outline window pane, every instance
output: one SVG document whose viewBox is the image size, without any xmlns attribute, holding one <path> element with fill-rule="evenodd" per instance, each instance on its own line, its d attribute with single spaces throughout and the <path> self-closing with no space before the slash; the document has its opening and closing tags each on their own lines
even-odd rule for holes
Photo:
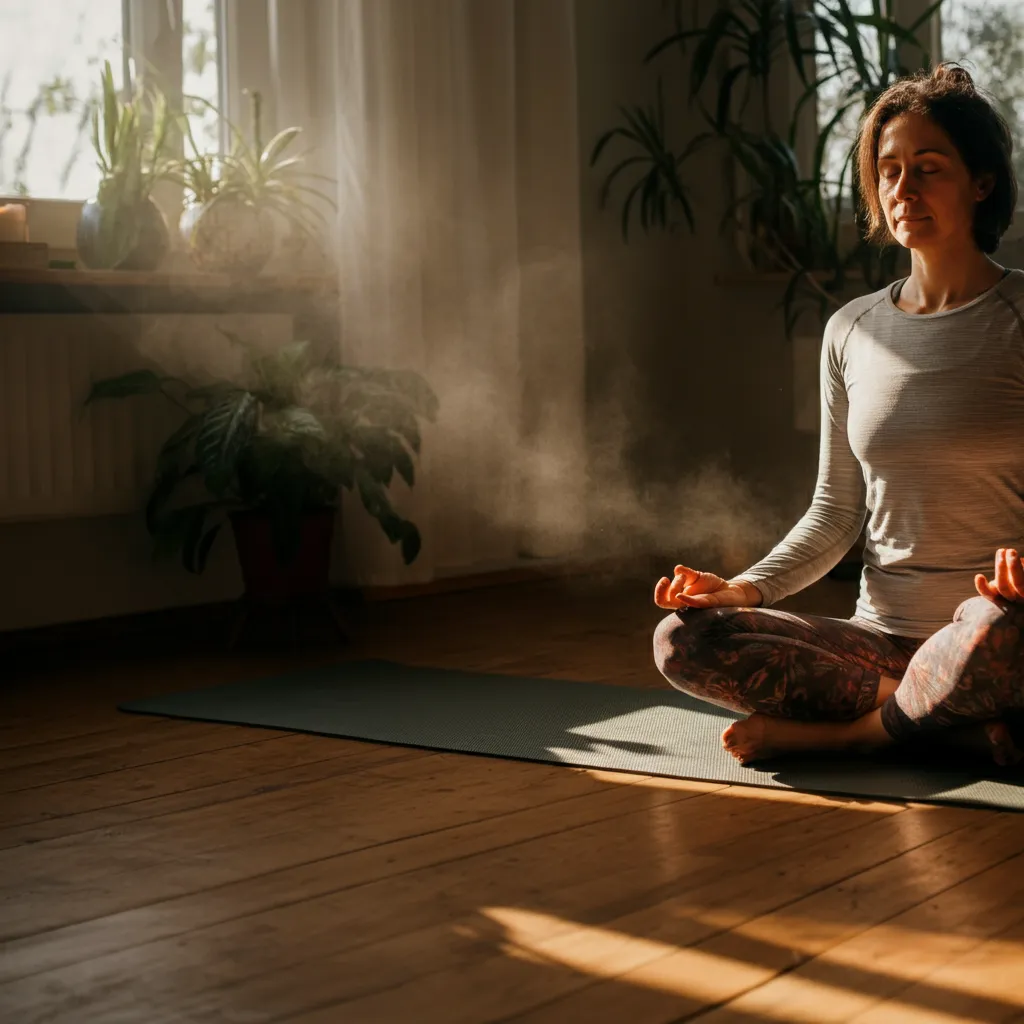
<svg viewBox="0 0 1024 1024">
<path fill-rule="evenodd" d="M 1012 3 L 1005 0 L 946 0 L 941 10 L 943 59 L 962 61 L 978 85 L 990 93 L 997 107 L 1007 120 L 1014 135 L 1014 154 L 1018 180 L 1024 182 L 1024 48 L 1024 3 Z"/>
<path fill-rule="evenodd" d="M 199 97 L 219 109 L 221 105 L 220 100 L 218 61 L 220 48 L 217 30 L 217 20 L 214 0 L 183 0 L 183 91 L 186 96 Z M 217 114 L 203 103 L 193 102 L 187 106 L 190 125 L 196 143 L 202 151 L 215 152 L 220 150 L 220 126 Z"/>
<path fill-rule="evenodd" d="M 863 103 L 859 101 L 852 104 L 840 118 L 831 131 L 823 153 L 822 172 L 824 180 L 823 191 L 826 196 L 834 197 L 839 188 L 840 175 L 843 173 L 842 190 L 848 197 L 852 187 L 852 169 L 847 164 L 844 172 L 844 163 L 855 142 L 863 109 Z M 819 54 L 816 61 L 816 71 L 820 84 L 816 94 L 818 130 L 823 130 L 838 112 L 848 91 L 859 80 L 856 71 L 846 71 L 836 77 L 826 78 L 836 72 L 836 65 L 831 56 Z M 865 57 L 877 67 L 878 33 L 868 26 L 860 26 L 858 34 Z M 873 0 L 850 0 L 849 7 L 855 15 L 872 15 L 874 11 Z M 837 42 L 836 51 L 841 67 L 850 67 L 849 49 Z M 827 50 L 826 41 L 819 32 L 816 39 L 816 50 Z"/>
<path fill-rule="evenodd" d="M 104 59 L 110 59 L 118 86 L 122 81 L 122 0 L 0 0 L 0 194 L 76 199 L 90 198 L 98 187 L 99 175 L 91 143 L 90 100 L 99 93 L 100 72 Z"/>
</svg>

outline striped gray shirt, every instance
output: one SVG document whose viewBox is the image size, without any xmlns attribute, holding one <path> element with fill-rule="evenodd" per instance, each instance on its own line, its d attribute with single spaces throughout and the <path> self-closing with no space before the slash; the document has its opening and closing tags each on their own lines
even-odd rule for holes
<svg viewBox="0 0 1024 1024">
<path fill-rule="evenodd" d="M 848 303 L 831 316 L 825 328 L 820 361 L 821 427 L 817 483 L 809 510 L 765 558 L 735 578 L 750 581 L 760 590 L 766 607 L 814 583 L 839 562 L 867 525 L 857 615 L 884 632 L 923 639 L 949 623 L 959 603 L 975 595 L 974 574 L 992 578 L 996 548 L 1024 546 L 1024 270 L 1012 269 L 995 286 L 964 305 L 946 311 L 915 315 L 899 309 L 894 300 L 904 279 Z"/>
</svg>

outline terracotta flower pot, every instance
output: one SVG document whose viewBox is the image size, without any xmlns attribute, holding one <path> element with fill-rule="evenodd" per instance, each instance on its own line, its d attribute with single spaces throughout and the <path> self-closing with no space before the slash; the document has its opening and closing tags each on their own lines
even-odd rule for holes
<svg viewBox="0 0 1024 1024">
<path fill-rule="evenodd" d="M 252 600 L 264 603 L 281 603 L 300 597 L 309 597 L 327 594 L 329 587 L 330 556 L 336 511 L 329 508 L 308 513 L 304 517 L 298 553 L 290 563 L 282 565 L 278 560 L 273 541 L 269 516 L 257 509 L 232 513 L 230 517 L 247 597 Z"/>
</svg>

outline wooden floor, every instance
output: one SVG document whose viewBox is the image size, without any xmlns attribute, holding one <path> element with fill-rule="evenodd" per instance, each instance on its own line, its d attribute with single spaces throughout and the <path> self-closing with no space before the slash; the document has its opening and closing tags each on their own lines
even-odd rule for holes
<svg viewBox="0 0 1024 1024">
<path fill-rule="evenodd" d="M 341 650 L 320 644 L 299 656 L 205 652 L 101 658 L 62 668 L 58 659 L 7 678 L 0 694 L 0 1020 L 7 1022 L 252 1022 L 452 1024 L 467 1022 L 654 1024 L 684 1020 L 750 1022 L 1024 1021 L 1024 815 L 935 806 L 892 804 L 515 762 L 228 726 L 135 717 L 116 712 L 117 700 L 338 659 Z M 358 638 L 343 657 L 385 656 L 416 663 L 662 687 L 650 660 L 650 635 L 659 617 L 646 583 L 582 578 L 366 605 L 357 617 Z M 841 615 L 852 613 L 852 590 L 826 580 L 785 607 Z"/>
</svg>

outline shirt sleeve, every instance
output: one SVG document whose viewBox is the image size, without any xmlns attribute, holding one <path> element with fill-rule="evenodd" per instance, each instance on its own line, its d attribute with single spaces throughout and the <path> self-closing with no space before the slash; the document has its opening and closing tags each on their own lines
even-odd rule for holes
<svg viewBox="0 0 1024 1024">
<path fill-rule="evenodd" d="M 865 480 L 861 464 L 850 447 L 848 436 L 849 401 L 842 367 L 844 346 L 851 331 L 838 310 L 826 324 L 820 356 L 820 387 L 821 419 L 818 474 L 814 494 L 808 510 L 781 541 L 760 561 L 732 580 L 751 582 L 762 595 L 762 606 L 770 606 L 816 582 L 838 563 L 859 537 L 867 517 Z"/>
</svg>

